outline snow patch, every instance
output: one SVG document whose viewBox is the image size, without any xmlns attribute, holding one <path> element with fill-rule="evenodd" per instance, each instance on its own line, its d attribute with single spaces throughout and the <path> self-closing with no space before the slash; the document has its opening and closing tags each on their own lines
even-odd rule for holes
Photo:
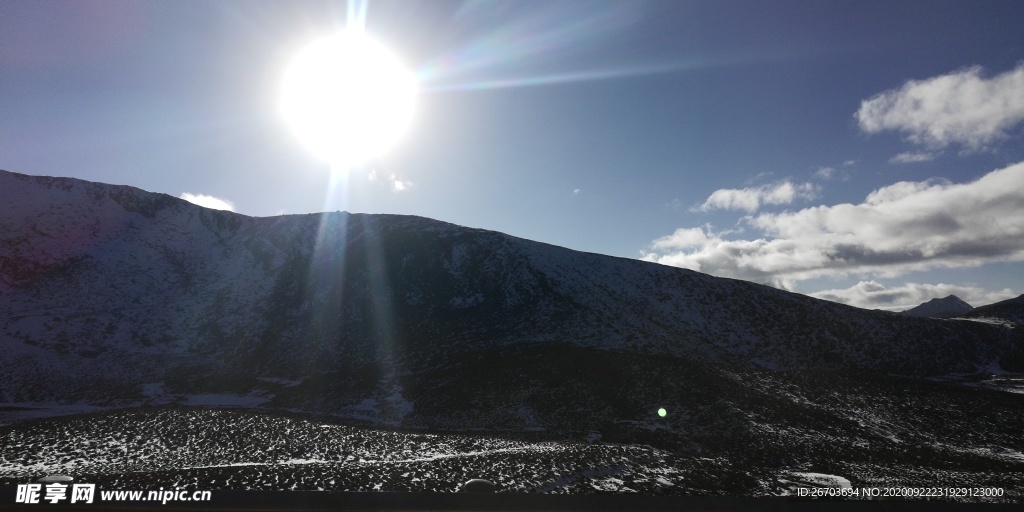
<svg viewBox="0 0 1024 512">
<path fill-rule="evenodd" d="M 386 401 L 388 408 L 390 418 L 387 417 L 386 424 L 397 425 L 401 424 L 405 417 L 414 410 L 414 403 L 406 399 L 403 394 L 403 388 L 399 385 L 395 385 L 392 390 L 392 394 L 387 397 Z"/>
<path fill-rule="evenodd" d="M 835 475 L 810 472 L 786 472 L 787 475 L 797 480 L 797 483 L 802 483 L 820 487 L 852 488 L 852 484 L 847 478 Z"/>
<path fill-rule="evenodd" d="M 958 317 L 950 320 L 961 321 L 969 321 L 1003 326 L 1013 328 L 1017 325 L 1015 323 L 1004 319 L 992 317 L 970 317 L 964 318 Z"/>
</svg>

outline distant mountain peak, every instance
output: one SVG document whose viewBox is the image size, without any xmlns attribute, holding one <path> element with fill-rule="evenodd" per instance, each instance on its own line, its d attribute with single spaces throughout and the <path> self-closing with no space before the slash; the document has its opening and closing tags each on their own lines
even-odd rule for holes
<svg viewBox="0 0 1024 512">
<path fill-rule="evenodd" d="M 915 307 L 901 313 L 909 316 L 924 317 L 945 318 L 957 316 L 968 312 L 975 308 L 955 295 L 950 295 L 943 298 L 934 298 Z"/>
</svg>

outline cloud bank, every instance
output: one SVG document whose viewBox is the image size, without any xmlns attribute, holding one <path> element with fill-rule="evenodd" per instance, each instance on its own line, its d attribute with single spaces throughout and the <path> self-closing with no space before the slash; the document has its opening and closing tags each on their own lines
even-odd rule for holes
<svg viewBox="0 0 1024 512">
<path fill-rule="evenodd" d="M 930 284 L 908 283 L 894 287 L 889 287 L 872 280 L 862 281 L 848 288 L 826 290 L 809 294 L 814 297 L 868 309 L 881 309 L 893 311 L 904 311 L 934 298 L 943 298 L 951 295 L 955 295 L 975 307 L 989 304 L 1018 296 L 1018 293 L 1008 288 L 997 291 L 987 291 L 980 287 L 948 284 Z"/>
<path fill-rule="evenodd" d="M 707 227 L 681 228 L 671 234 L 654 240 L 642 255 L 644 260 L 696 270 L 718 276 L 737 278 L 792 289 L 798 281 L 826 276 L 844 276 L 853 273 L 891 277 L 934 268 L 972 267 L 999 261 L 1024 261 L 1024 166 L 1023 162 L 989 173 L 974 182 L 957 184 L 942 180 L 897 183 L 872 191 L 862 203 L 812 207 L 793 212 L 767 213 L 745 217 L 741 222 L 763 235 L 751 240 L 726 240 L 727 233 L 716 233 Z"/>
<path fill-rule="evenodd" d="M 790 204 L 797 199 L 814 199 L 818 191 L 818 186 L 811 183 L 796 184 L 786 181 L 777 184 L 739 189 L 721 189 L 714 191 L 700 207 L 696 208 L 697 211 L 707 211 L 716 209 L 737 210 L 743 210 L 752 213 L 758 210 L 763 205 L 771 205 Z"/>
<path fill-rule="evenodd" d="M 1010 71 L 990 78 L 981 77 L 982 68 L 976 67 L 920 81 L 909 81 L 900 88 L 883 92 L 862 102 L 855 116 L 861 129 L 868 133 L 895 131 L 905 133 L 911 142 L 937 149 L 958 143 L 971 151 L 983 149 L 996 141 L 1008 137 L 1007 130 L 1024 120 L 1024 64 Z"/>
<path fill-rule="evenodd" d="M 213 209 L 221 210 L 234 211 L 235 207 L 233 203 L 227 200 L 208 195 L 200 194 L 195 194 L 184 192 L 179 197 L 179 198 L 200 206 Z"/>
</svg>

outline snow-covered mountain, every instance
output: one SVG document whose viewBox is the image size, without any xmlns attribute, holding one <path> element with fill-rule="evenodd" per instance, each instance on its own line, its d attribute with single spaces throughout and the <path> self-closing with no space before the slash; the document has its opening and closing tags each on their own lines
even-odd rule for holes
<svg viewBox="0 0 1024 512">
<path fill-rule="evenodd" d="M 915 307 L 902 312 L 904 315 L 920 317 L 945 318 L 949 318 L 959 316 L 972 310 L 972 306 L 955 295 L 950 295 L 944 298 L 934 298 Z"/>
<path fill-rule="evenodd" d="M 1014 324 L 1024 324 L 1024 294 L 1017 297 L 973 309 L 965 314 L 957 315 L 963 318 L 985 321 L 1003 322 Z"/>
<path fill-rule="evenodd" d="M 258 218 L 203 208 L 167 195 L 67 178 L 37 177 L 0 171 L 0 346 L 0 403 L 160 404 L 188 397 L 193 403 L 231 399 L 240 404 L 312 407 L 401 424 L 427 382 L 474 389 L 497 374 L 481 375 L 481 367 L 543 380 L 536 367 L 570 373 L 573 359 L 608 366 L 619 360 L 643 367 L 658 358 L 750 368 L 855 370 L 907 375 L 936 375 L 989 368 L 1024 369 L 1022 330 L 1000 324 L 920 318 L 854 308 L 754 284 L 641 261 L 580 252 L 488 231 L 412 216 L 329 213 Z M 520 417 L 528 417 L 537 395 L 507 405 Z"/>
</svg>

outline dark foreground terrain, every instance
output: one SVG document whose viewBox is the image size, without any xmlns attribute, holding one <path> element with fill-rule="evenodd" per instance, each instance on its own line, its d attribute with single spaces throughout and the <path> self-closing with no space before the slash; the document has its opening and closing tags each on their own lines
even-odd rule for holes
<svg viewBox="0 0 1024 512">
<path fill-rule="evenodd" d="M 488 478 L 506 492 L 591 494 L 604 492 L 679 495 L 756 496 L 795 495 L 799 487 L 918 487 L 1000 488 L 1002 495 L 960 498 L 956 501 L 1019 502 L 1024 494 L 1024 459 L 1020 426 L 1024 424 L 1024 395 L 993 389 L 1000 384 L 979 376 L 948 382 L 835 372 L 770 372 L 711 367 L 688 384 L 728 374 L 736 382 L 733 389 L 719 387 L 716 396 L 680 388 L 671 400 L 662 400 L 671 412 L 664 419 L 652 412 L 648 421 L 608 423 L 581 429 L 488 430 L 444 433 L 421 430 L 385 430 L 345 425 L 332 418 L 265 410 L 209 409 L 178 407 L 129 409 L 17 422 L 0 427 L 0 485 L 24 484 L 46 474 L 67 474 L 105 489 L 221 489 L 452 492 L 470 478 Z M 581 394 L 581 406 L 593 407 L 589 397 Z"/>
</svg>

